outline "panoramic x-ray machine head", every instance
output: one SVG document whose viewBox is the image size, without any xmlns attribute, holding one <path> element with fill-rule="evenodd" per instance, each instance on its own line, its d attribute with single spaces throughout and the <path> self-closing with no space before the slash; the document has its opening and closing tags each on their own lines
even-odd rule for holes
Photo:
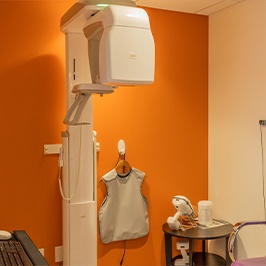
<svg viewBox="0 0 266 266">
<path fill-rule="evenodd" d="M 65 33 L 66 51 L 66 83 L 67 87 L 66 102 L 67 112 L 64 122 L 66 126 L 66 131 L 62 133 L 63 149 L 62 147 L 60 164 L 63 169 L 63 178 L 60 186 L 63 199 L 63 259 L 64 265 L 97 266 L 97 235 L 96 182 L 95 137 L 92 124 L 92 100 L 90 96 L 95 93 L 101 95 L 111 93 L 120 85 L 151 84 L 154 79 L 155 49 L 147 13 L 142 9 L 136 7 L 134 2 L 126 0 L 103 1 L 87 0 L 77 2 L 69 9 L 61 19 L 61 31 Z"/>
</svg>

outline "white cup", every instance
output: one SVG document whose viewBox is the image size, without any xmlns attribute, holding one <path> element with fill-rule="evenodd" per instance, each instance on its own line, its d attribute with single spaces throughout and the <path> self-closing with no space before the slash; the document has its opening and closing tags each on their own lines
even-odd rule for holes
<svg viewBox="0 0 266 266">
<path fill-rule="evenodd" d="M 200 225 L 208 226 L 212 224 L 213 222 L 212 212 L 213 204 L 211 201 L 205 200 L 203 200 L 198 202 L 198 221 Z"/>
</svg>

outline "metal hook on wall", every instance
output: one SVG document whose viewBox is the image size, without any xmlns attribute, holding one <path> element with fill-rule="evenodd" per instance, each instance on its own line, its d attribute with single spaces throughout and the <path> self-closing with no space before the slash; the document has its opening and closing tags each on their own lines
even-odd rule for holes
<svg viewBox="0 0 266 266">
<path fill-rule="evenodd" d="M 123 159 L 125 158 L 126 150 L 126 146 L 124 140 L 120 139 L 122 140 L 119 140 L 118 145 L 119 158 L 123 158 Z"/>
<path fill-rule="evenodd" d="M 131 172 L 132 168 L 130 164 L 125 160 L 126 152 L 126 147 L 125 143 L 121 138 L 118 143 L 118 150 L 119 154 L 118 161 L 115 168 L 118 173 L 125 174 L 125 173 L 128 174 Z"/>
</svg>

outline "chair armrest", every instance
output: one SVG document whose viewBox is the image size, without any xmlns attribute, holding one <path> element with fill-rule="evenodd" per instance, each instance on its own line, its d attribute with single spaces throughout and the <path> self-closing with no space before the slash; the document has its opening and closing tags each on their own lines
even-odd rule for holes
<svg viewBox="0 0 266 266">
<path fill-rule="evenodd" d="M 244 221 L 236 223 L 233 227 L 233 229 L 229 237 L 228 244 L 228 249 L 229 255 L 230 257 L 233 262 L 236 261 L 234 246 L 235 248 L 235 242 L 237 235 L 242 228 L 248 226 L 255 225 L 259 225 L 266 224 L 266 220 L 258 220 L 256 221 Z"/>
</svg>

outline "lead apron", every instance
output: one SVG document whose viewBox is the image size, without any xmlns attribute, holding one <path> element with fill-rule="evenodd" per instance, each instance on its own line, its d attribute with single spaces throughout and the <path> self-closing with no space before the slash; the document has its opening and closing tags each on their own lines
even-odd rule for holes
<svg viewBox="0 0 266 266">
<path fill-rule="evenodd" d="M 142 237 L 148 234 L 149 229 L 148 205 L 147 200 L 141 192 L 142 185 L 145 174 L 136 168 L 132 168 L 131 172 L 125 176 L 118 174 L 115 169 L 104 175 L 102 179 L 106 185 L 107 193 L 105 198 L 101 205 L 99 213 L 100 235 L 102 242 L 106 244 L 112 242 L 117 241 L 134 239 Z"/>
</svg>

